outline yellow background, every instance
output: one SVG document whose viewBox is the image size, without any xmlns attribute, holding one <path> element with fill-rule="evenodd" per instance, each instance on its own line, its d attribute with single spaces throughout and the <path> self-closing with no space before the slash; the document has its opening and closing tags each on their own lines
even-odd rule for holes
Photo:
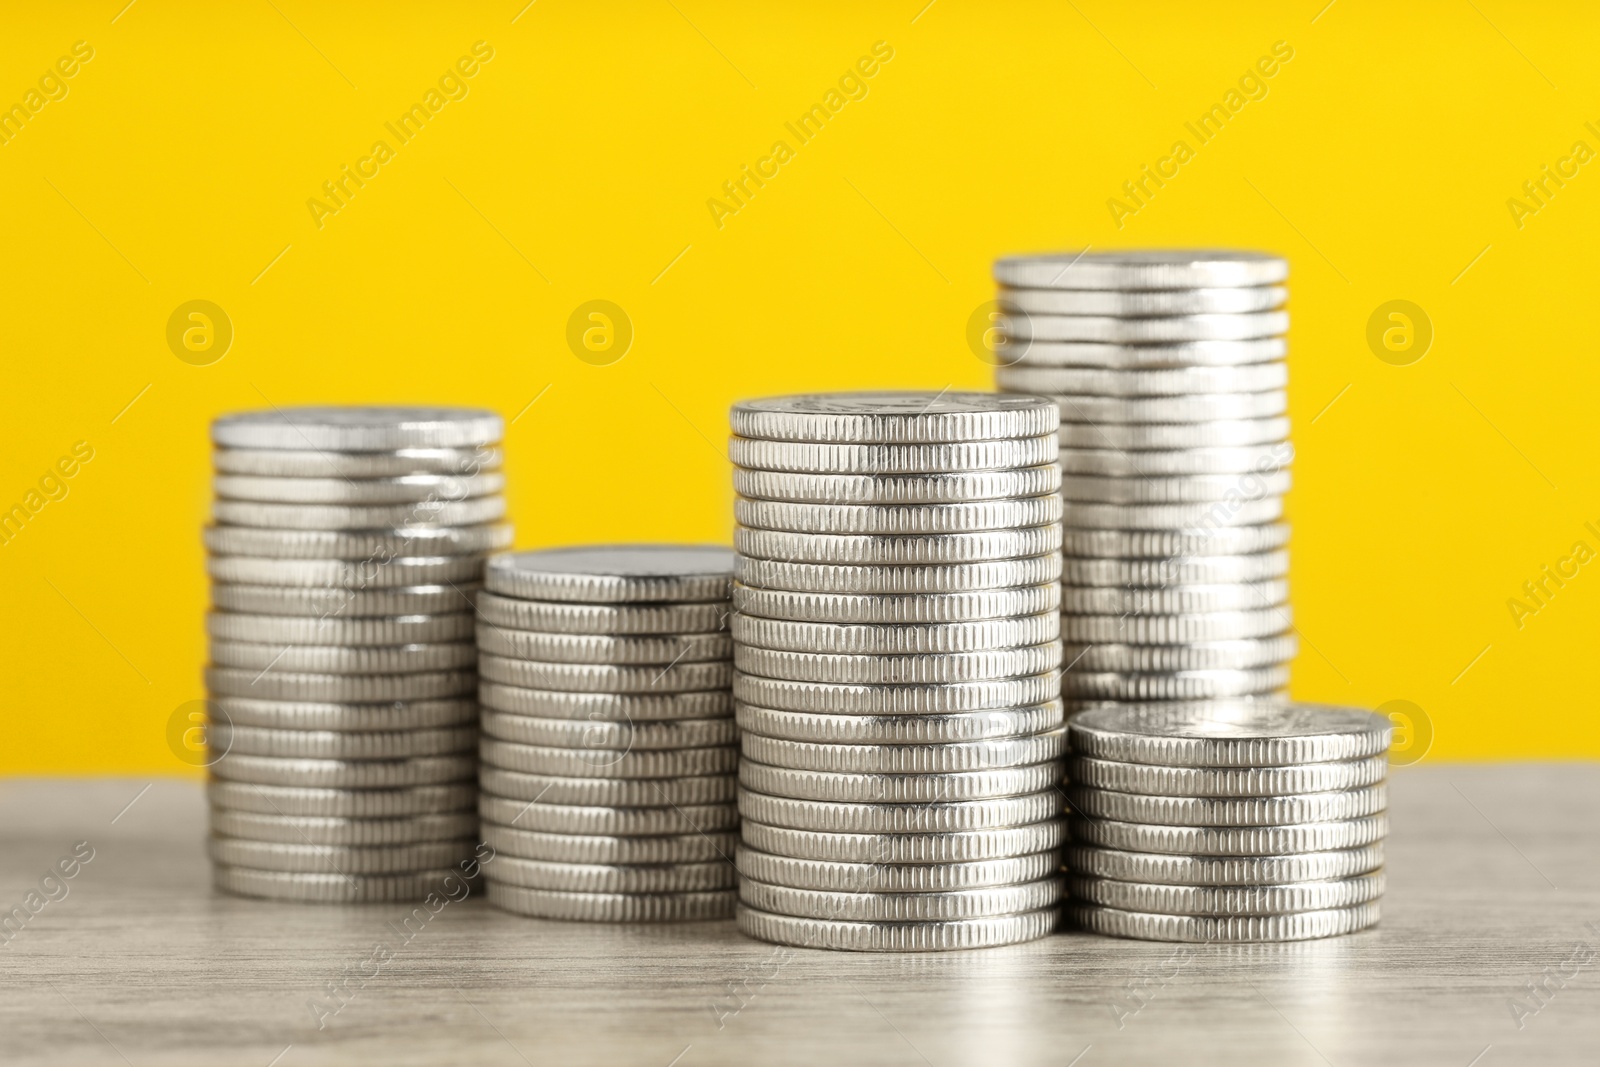
<svg viewBox="0 0 1600 1067">
<path fill-rule="evenodd" d="M 1304 641 L 1292 686 L 1298 698 L 1370 705 L 1410 699 L 1433 721 L 1432 759 L 1600 756 L 1595 645 L 1600 563 L 1587 567 L 1518 630 L 1506 602 L 1599 522 L 1594 256 L 1600 164 L 1590 163 L 1519 230 L 1505 202 L 1600 123 L 1596 9 L 1583 5 L 1309 3 L 1289 5 L 978 4 L 963 0 L 794 6 L 655 0 L 639 3 L 349 4 L 106 2 L 8 6 L 0 47 L 0 104 L 18 99 L 79 39 L 96 54 L 0 153 L 5 433 L 0 508 L 20 501 L 52 462 L 86 439 L 96 455 L 0 554 L 5 720 L 0 771 L 192 773 L 167 750 L 163 729 L 173 708 L 199 696 L 206 589 L 199 535 L 209 507 L 207 422 L 223 411 L 316 402 L 426 402 L 490 406 L 516 418 L 505 443 L 519 546 L 620 539 L 727 540 L 731 518 L 725 408 L 739 396 L 864 387 L 987 387 L 993 374 L 964 340 L 969 315 L 994 293 L 988 269 L 998 253 L 1051 248 L 1226 245 L 1278 251 L 1292 260 L 1293 602 Z M 305 205 L 480 39 L 496 50 L 469 87 L 319 231 Z M 1105 203 L 1280 40 L 1295 58 L 1121 230 Z M 610 367 L 580 362 L 564 342 L 569 313 L 597 297 L 625 307 L 637 333 L 630 352 Z M 232 351 L 210 367 L 180 363 L 164 341 L 168 316 L 190 299 L 214 300 L 234 323 Z M 1364 340 L 1370 313 L 1390 299 L 1414 300 L 1434 322 L 1432 350 L 1406 368 L 1380 363 Z M 811 143 L 798 148 L 784 129 L 880 39 L 895 55 Z M 719 230 L 705 202 L 782 137 L 797 157 Z"/>
</svg>

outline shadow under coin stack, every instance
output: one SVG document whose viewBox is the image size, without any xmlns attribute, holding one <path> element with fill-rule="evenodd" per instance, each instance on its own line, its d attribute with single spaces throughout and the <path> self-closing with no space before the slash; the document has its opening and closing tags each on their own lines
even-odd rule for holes
<svg viewBox="0 0 1600 1067">
<path fill-rule="evenodd" d="M 732 916 L 736 873 L 730 861 L 737 835 L 734 772 L 737 760 L 731 693 L 731 642 L 726 631 L 733 552 L 721 546 L 641 544 L 552 549 L 501 555 L 490 562 L 478 604 L 482 718 L 480 810 L 484 840 L 498 853 L 485 868 L 488 902 L 513 913 L 539 918 L 622 922 L 705 920 Z"/>
<path fill-rule="evenodd" d="M 871 393 L 788 397 L 740 403 L 733 408 L 730 457 L 736 465 L 735 695 L 740 729 L 740 928 L 760 939 L 817 948 L 903 951 L 971 948 L 1032 940 L 1055 929 L 1063 890 L 1058 871 L 1062 838 L 1059 601 L 1060 529 L 1055 406 L 1044 400 L 987 394 Z"/>
<path fill-rule="evenodd" d="M 1362 710 L 1256 700 L 1138 708 L 1095 708 L 1076 714 L 1068 724 L 1072 842 L 1067 851 L 1072 916 L 1081 927 L 1103 934 L 1154 940 L 1213 942 L 1291 941 L 1345 934 L 1371 926 L 1379 920 L 1384 839 L 1387 831 L 1385 782 L 1392 725 L 1386 717 Z"/>
<path fill-rule="evenodd" d="M 1189 700 L 1257 695 L 1283 690 L 1297 646 L 1287 605 L 1288 525 L 1281 521 L 1293 450 L 1288 442 L 1285 260 L 1249 252 L 1129 252 L 1005 257 L 995 265 L 1007 339 L 996 381 L 1002 391 L 1049 396 L 1060 405 L 1065 531 L 1064 593 L 1065 695 L 1070 702 Z"/>
<path fill-rule="evenodd" d="M 488 552 L 509 546 L 499 448 L 503 420 L 491 411 L 423 408 L 299 408 L 220 417 L 214 424 L 214 524 L 205 530 L 213 609 L 208 616 L 211 773 L 209 791 L 215 884 L 224 891 L 283 900 L 346 902 L 421 899 L 469 861 L 475 850 L 476 682 L 471 606 Z"/>
</svg>

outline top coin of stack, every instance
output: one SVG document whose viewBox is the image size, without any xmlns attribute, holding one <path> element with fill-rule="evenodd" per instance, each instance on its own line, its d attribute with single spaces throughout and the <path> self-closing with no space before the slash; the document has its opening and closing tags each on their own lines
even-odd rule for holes
<svg viewBox="0 0 1600 1067">
<path fill-rule="evenodd" d="M 483 740 L 480 809 L 485 840 L 499 854 L 485 870 L 489 903 L 519 914 L 543 918 L 600 921 L 667 921 L 730 917 L 734 906 L 735 779 L 737 754 L 731 696 L 731 644 L 726 629 L 733 552 L 719 545 L 637 544 L 549 549 L 501 555 L 490 561 L 478 607 Z"/>
<path fill-rule="evenodd" d="M 740 403 L 732 411 L 737 520 L 733 626 L 736 712 L 740 727 L 740 926 L 766 941 L 860 951 L 953 949 L 1026 941 L 1053 929 L 1063 888 L 1057 870 L 1063 829 L 1057 780 L 1064 714 L 1059 692 L 1060 499 L 1055 406 L 1041 399 L 977 394 L 892 393 L 797 396 Z"/>
<path fill-rule="evenodd" d="M 360 901 L 416 899 L 433 890 L 473 853 L 477 716 L 472 604 L 487 553 L 508 546 L 500 452 L 501 418 L 490 411 L 428 408 L 296 408 L 225 416 L 213 423 L 215 524 L 205 530 L 213 608 L 207 619 L 211 663 L 205 673 L 212 719 L 211 848 L 218 888 L 243 894 L 295 900 Z"/>
<path fill-rule="evenodd" d="M 1285 260 L 1255 253 L 1131 251 L 1007 257 L 995 264 L 1006 342 L 996 382 L 1003 391 L 1052 396 L 1061 408 L 1060 451 L 1066 512 L 1064 583 L 1065 693 L 1069 700 L 1166 701 L 1256 695 L 1283 689 L 1296 646 L 1287 605 L 1288 527 L 1281 519 L 1293 451 L 1288 441 Z"/>
<path fill-rule="evenodd" d="M 1377 923 L 1384 878 L 1381 869 L 1386 831 L 1386 758 L 1392 731 L 1389 719 L 1365 710 L 1262 701 L 1131 707 L 1102 706 L 1077 713 L 1069 722 L 1068 778 L 1073 842 L 1066 855 L 1074 918 L 1090 931 L 1142 939 L 1194 941 L 1288 941 L 1350 933 Z"/>
</svg>

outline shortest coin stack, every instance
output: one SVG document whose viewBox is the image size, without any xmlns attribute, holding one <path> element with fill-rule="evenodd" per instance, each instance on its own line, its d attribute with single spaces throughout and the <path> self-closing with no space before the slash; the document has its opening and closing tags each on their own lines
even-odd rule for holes
<svg viewBox="0 0 1600 1067">
<path fill-rule="evenodd" d="M 480 811 L 483 838 L 497 853 L 485 870 L 489 902 L 508 911 L 537 918 L 621 922 L 719 919 L 734 914 L 736 875 L 731 860 L 736 840 L 735 774 L 737 755 L 731 693 L 731 643 L 726 624 L 733 552 L 718 546 L 647 544 L 564 548 L 508 554 L 491 559 L 477 607 L 482 718 Z"/>
<path fill-rule="evenodd" d="M 1392 724 L 1381 715 L 1358 709 L 1269 702 L 1216 702 L 1187 704 L 1096 707 L 1069 719 L 1068 789 L 1073 842 L 1066 851 L 1071 916 L 1086 930 L 1116 936 L 1168 941 L 1245 942 L 1304 940 L 1353 932 L 1376 924 L 1384 885 L 1383 844 L 1387 829 L 1385 779 Z"/>
</svg>

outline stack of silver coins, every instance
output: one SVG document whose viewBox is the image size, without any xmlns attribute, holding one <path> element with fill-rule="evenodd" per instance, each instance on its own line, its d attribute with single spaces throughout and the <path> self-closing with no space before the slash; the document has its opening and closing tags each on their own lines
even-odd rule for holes
<svg viewBox="0 0 1600 1067">
<path fill-rule="evenodd" d="M 208 614 L 211 852 L 217 888 L 246 895 L 304 901 L 418 900 L 474 861 L 477 712 L 472 610 L 487 553 L 510 545 L 500 471 L 502 419 L 490 411 L 423 408 L 295 408 L 224 416 L 214 422 L 214 524 L 205 530 L 213 610 Z"/>
<path fill-rule="evenodd" d="M 740 403 L 732 411 L 737 558 L 733 621 L 736 711 L 740 727 L 740 928 L 760 939 L 810 947 L 863 950 L 937 950 L 1013 943 L 1039 937 L 1056 927 L 1060 898 L 1062 703 L 1059 699 L 1060 500 L 1055 405 L 1042 399 L 944 392 L 796 396 Z"/>
<path fill-rule="evenodd" d="M 1285 260 L 1254 253 L 1148 251 L 1001 258 L 995 265 L 1004 336 L 996 382 L 1002 391 L 1051 396 L 1060 407 L 1065 533 L 1064 595 L 1065 695 L 1078 706 L 1096 701 L 1164 701 L 1237 697 L 1282 691 L 1297 647 L 1287 604 L 1288 525 L 1281 520 L 1293 451 L 1288 441 Z"/>
<path fill-rule="evenodd" d="M 1302 940 L 1353 932 L 1378 922 L 1386 819 L 1386 775 L 1391 726 L 1388 718 L 1363 710 L 1259 701 L 1237 701 L 1129 708 L 1097 707 L 1075 714 L 1068 724 L 1072 843 L 1066 853 L 1074 918 L 1082 927 L 1103 934 L 1157 940 L 1225 942 Z"/>
<path fill-rule="evenodd" d="M 553 549 L 501 555 L 490 562 L 478 604 L 482 718 L 480 810 L 484 840 L 497 854 L 485 870 L 489 903 L 518 914 L 540 918 L 624 922 L 729 918 L 735 904 L 733 856 L 737 819 L 734 796 L 737 755 L 731 693 L 731 642 L 727 632 L 733 552 L 724 546 L 641 544 Z"/>
</svg>

